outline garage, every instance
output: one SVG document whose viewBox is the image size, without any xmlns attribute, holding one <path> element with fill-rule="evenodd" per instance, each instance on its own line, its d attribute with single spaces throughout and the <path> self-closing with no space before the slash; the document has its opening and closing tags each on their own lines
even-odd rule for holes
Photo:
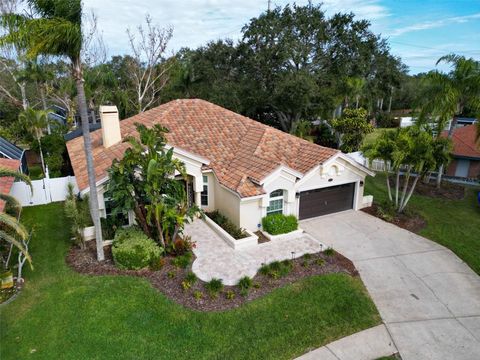
<svg viewBox="0 0 480 360">
<path fill-rule="evenodd" d="M 299 216 L 300 220 L 352 209 L 353 206 L 355 183 L 348 183 L 342 185 L 320 188 L 302 192 L 300 193 Z"/>
</svg>

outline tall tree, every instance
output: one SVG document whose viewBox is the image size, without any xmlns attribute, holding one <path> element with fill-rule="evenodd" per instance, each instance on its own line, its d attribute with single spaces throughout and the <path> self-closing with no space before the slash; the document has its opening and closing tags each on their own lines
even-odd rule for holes
<svg viewBox="0 0 480 360">
<path fill-rule="evenodd" d="M 96 183 L 86 100 L 84 86 L 82 55 L 82 47 L 85 41 L 82 23 L 82 0 L 67 0 L 63 1 L 49 0 L 27 0 L 31 10 L 30 14 L 9 13 L 2 16 L 2 24 L 13 24 L 10 32 L 1 38 L 1 43 L 19 44 L 26 49 L 26 55 L 31 58 L 35 58 L 40 55 L 48 55 L 68 58 L 71 64 L 71 73 L 76 83 L 77 97 L 81 120 L 90 192 L 90 209 L 95 228 L 97 251 L 97 257 L 99 261 L 104 260 L 103 244 L 98 204 L 98 196 L 96 190 Z"/>
<path fill-rule="evenodd" d="M 480 62 L 473 59 L 453 54 L 449 54 L 438 59 L 437 64 L 444 62 L 451 65 L 452 69 L 447 73 L 443 73 L 438 71 L 430 72 L 425 78 L 427 85 L 422 95 L 423 101 L 419 122 L 424 124 L 429 123 L 434 120 L 437 135 L 439 136 L 449 122 L 448 138 L 451 139 L 457 122 L 457 117 L 463 114 L 467 107 L 476 114 L 480 115 Z M 443 163 L 438 170 L 437 182 L 437 186 L 440 186 L 443 173 Z"/>
<path fill-rule="evenodd" d="M 143 112 L 151 107 L 157 99 L 167 80 L 167 74 L 168 66 L 166 65 L 164 57 L 168 43 L 172 36 L 173 28 L 161 28 L 153 24 L 151 17 L 148 14 L 145 19 L 146 25 L 146 29 L 140 25 L 137 28 L 137 34 L 128 29 L 127 32 L 133 57 L 130 66 L 130 70 L 129 74 L 135 87 L 135 103 L 138 113 Z"/>
</svg>

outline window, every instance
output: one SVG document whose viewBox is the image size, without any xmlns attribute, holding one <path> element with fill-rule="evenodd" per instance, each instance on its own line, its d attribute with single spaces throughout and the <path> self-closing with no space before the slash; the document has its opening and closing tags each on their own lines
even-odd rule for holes
<svg viewBox="0 0 480 360">
<path fill-rule="evenodd" d="M 267 215 L 274 214 L 282 214 L 283 212 L 284 194 L 283 190 L 275 190 L 270 193 L 270 200 L 269 205 L 267 208 Z"/>
<path fill-rule="evenodd" d="M 203 176 L 203 190 L 201 193 L 201 205 L 204 206 L 208 206 L 208 176 L 204 175 Z"/>
<path fill-rule="evenodd" d="M 112 199 L 108 198 L 104 198 L 105 206 L 105 217 L 108 218 L 112 218 L 113 216 L 112 212 L 115 205 L 114 201 Z M 124 213 L 118 213 L 115 217 L 116 222 L 118 221 L 119 224 L 123 226 L 129 225 L 128 213 L 122 212 Z"/>
</svg>

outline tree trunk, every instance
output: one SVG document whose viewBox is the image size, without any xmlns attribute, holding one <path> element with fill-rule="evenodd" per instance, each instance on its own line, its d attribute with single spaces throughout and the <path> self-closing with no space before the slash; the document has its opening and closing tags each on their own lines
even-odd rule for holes
<svg viewBox="0 0 480 360">
<path fill-rule="evenodd" d="M 360 96 L 358 95 L 356 95 L 356 109 L 358 109 L 359 104 L 359 100 Z"/>
<path fill-rule="evenodd" d="M 400 174 L 400 170 L 398 167 L 396 175 L 396 183 L 395 200 L 395 206 L 398 207 L 398 202 L 399 188 Z"/>
<path fill-rule="evenodd" d="M 387 185 L 388 195 L 390 201 L 392 201 L 392 196 L 390 183 L 389 174 L 387 167 L 387 161 L 384 160 L 385 173 Z"/>
<path fill-rule="evenodd" d="M 38 86 L 41 99 L 42 105 L 44 111 L 48 111 L 48 109 L 45 92 L 44 88 L 42 84 L 41 84 Z M 47 132 L 50 136 L 51 132 L 50 121 L 48 121 L 47 122 Z M 47 119 L 48 120 L 48 116 Z"/>
<path fill-rule="evenodd" d="M 146 219 L 142 210 L 138 204 L 136 204 L 134 208 L 134 211 L 137 218 L 138 222 L 140 226 L 144 232 L 148 237 L 152 238 L 152 235 L 149 227 L 147 223 Z"/>
<path fill-rule="evenodd" d="M 85 152 L 89 186 L 90 190 L 89 199 L 90 208 L 92 219 L 94 223 L 96 240 L 97 256 L 98 261 L 103 261 L 104 259 L 103 243 L 100 218 L 99 213 L 98 197 L 96 183 L 94 166 L 92 148 L 91 139 L 89 127 L 86 98 L 84 88 L 84 80 L 82 74 L 80 59 L 78 59 L 73 65 L 74 76 L 76 83 L 78 103 L 80 113 Z"/>
<path fill-rule="evenodd" d="M 410 175 L 411 170 L 411 166 L 409 166 L 407 171 L 405 175 L 404 173 L 404 183 L 402 192 L 402 196 L 398 208 L 397 207 L 398 212 L 401 212 L 401 210 L 399 210 L 404 208 L 404 202 L 406 195 L 407 192 Z"/>
<path fill-rule="evenodd" d="M 388 113 L 391 113 L 392 101 L 392 97 L 393 97 L 391 93 L 389 99 L 388 111 L 387 109 Z"/>
<path fill-rule="evenodd" d="M 22 100 L 22 104 L 23 110 L 26 110 L 28 107 L 28 102 L 26 94 L 26 86 L 25 82 L 23 82 L 19 84 Z"/>
<path fill-rule="evenodd" d="M 403 212 L 403 211 L 408 203 L 412 195 L 417 183 L 420 176 L 420 174 L 417 174 L 417 175 L 408 194 L 408 195 L 405 200 L 400 209 L 399 212 Z"/>
<path fill-rule="evenodd" d="M 37 141 L 39 146 L 39 150 L 41 159 L 42 170 L 43 170 L 44 175 L 46 175 L 46 171 L 44 159 L 43 153 L 41 145 L 41 141 L 40 137 L 37 137 Z"/>
</svg>

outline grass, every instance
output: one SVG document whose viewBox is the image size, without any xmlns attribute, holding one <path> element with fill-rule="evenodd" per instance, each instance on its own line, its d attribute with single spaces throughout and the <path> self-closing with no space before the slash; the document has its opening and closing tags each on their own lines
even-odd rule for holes
<svg viewBox="0 0 480 360">
<path fill-rule="evenodd" d="M 289 359 L 339 338 L 379 324 L 380 318 L 361 281 L 343 274 L 312 277 L 277 290 L 240 308 L 223 312 L 202 313 L 186 309 L 172 302 L 151 286 L 147 280 L 126 276 L 86 276 L 75 273 L 65 265 L 65 256 L 69 247 L 69 234 L 61 204 L 56 203 L 43 206 L 24 208 L 23 221 L 30 227 L 35 227 L 35 234 L 30 244 L 35 270 L 26 272 L 27 283 L 23 291 L 15 301 L 0 309 L 1 360 L 30 358 L 41 359 L 213 359 Z"/>
<path fill-rule="evenodd" d="M 363 145 L 367 145 L 371 144 L 380 136 L 382 132 L 388 132 L 395 131 L 395 128 L 375 128 L 374 131 L 366 135 L 363 142 Z"/>
<path fill-rule="evenodd" d="M 424 236 L 450 249 L 473 269 L 476 273 L 480 274 L 480 243 L 479 239 L 480 219 L 480 207 L 477 202 L 476 196 L 476 192 L 480 190 L 480 187 L 466 187 L 466 191 L 465 198 L 461 200 L 450 200 L 434 198 L 418 195 L 413 195 L 408 205 L 412 209 L 421 215 L 427 221 L 427 226 L 421 230 L 420 235 Z M 374 196 L 374 201 L 378 202 L 385 201 L 387 197 L 385 178 L 382 174 L 377 174 L 376 178 L 368 177 L 366 182 L 365 195 L 370 194 Z"/>
</svg>

